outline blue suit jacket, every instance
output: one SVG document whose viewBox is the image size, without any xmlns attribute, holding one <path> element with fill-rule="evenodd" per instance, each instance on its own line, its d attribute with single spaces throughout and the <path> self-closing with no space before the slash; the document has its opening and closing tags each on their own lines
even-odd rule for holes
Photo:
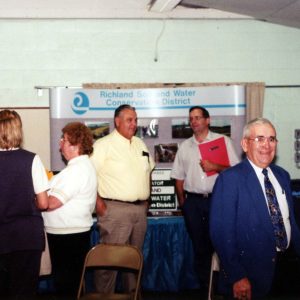
<svg viewBox="0 0 300 300">
<path fill-rule="evenodd" d="M 247 158 L 240 163 L 226 170 L 219 175 L 214 187 L 211 206 L 210 217 L 210 233 L 213 244 L 220 259 L 221 265 L 219 281 L 220 291 L 226 294 L 231 294 L 233 283 L 245 277 L 249 279 L 251 283 L 253 296 L 263 296 L 268 292 L 271 286 L 274 272 L 276 252 L 275 240 L 272 225 L 263 191 L 255 172 Z M 272 164 L 270 167 L 286 195 L 289 209 L 291 228 L 291 239 L 290 246 L 294 246 L 297 253 L 300 254 L 300 232 L 295 220 L 292 199 L 289 174 L 283 169 Z"/>
</svg>

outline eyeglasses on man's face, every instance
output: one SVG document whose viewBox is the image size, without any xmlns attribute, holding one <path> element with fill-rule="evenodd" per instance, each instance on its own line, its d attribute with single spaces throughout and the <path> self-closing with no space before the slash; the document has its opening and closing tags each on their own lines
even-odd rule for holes
<svg viewBox="0 0 300 300">
<path fill-rule="evenodd" d="M 207 119 L 203 116 L 193 116 L 189 118 L 189 122 L 196 121 L 200 121 L 202 119 Z"/>
<path fill-rule="evenodd" d="M 253 138 L 248 138 L 248 140 L 254 141 L 256 143 L 260 145 L 263 145 L 267 140 L 269 143 L 270 144 L 275 145 L 278 141 L 276 137 L 277 136 L 268 136 L 270 137 L 262 136 L 257 136 Z"/>
</svg>

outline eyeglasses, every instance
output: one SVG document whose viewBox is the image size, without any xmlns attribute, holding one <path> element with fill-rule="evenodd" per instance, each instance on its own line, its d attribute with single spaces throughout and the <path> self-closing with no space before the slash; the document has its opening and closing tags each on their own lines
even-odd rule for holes
<svg viewBox="0 0 300 300">
<path fill-rule="evenodd" d="M 190 123 L 192 120 L 194 120 L 198 121 L 202 119 L 207 119 L 203 116 L 193 116 L 195 117 L 189 118 Z"/>
<path fill-rule="evenodd" d="M 250 140 L 254 141 L 260 145 L 264 144 L 267 140 L 270 144 L 276 144 L 278 141 L 275 136 L 266 137 L 264 136 L 258 136 L 254 138 L 248 138 L 248 140 Z"/>
<path fill-rule="evenodd" d="M 65 143 L 69 142 L 67 139 L 62 137 L 60 140 L 60 143 Z"/>
</svg>

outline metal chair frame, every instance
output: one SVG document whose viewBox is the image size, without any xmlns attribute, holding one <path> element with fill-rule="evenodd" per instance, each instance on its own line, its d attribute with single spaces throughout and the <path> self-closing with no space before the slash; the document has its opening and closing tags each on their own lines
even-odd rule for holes
<svg viewBox="0 0 300 300">
<path fill-rule="evenodd" d="M 141 252 L 137 247 L 129 245 L 111 244 L 98 244 L 87 253 L 84 264 L 77 297 L 77 299 L 87 300 L 88 299 L 131 299 L 136 300 L 140 298 L 140 290 L 141 278 L 143 263 L 143 256 Z M 113 270 L 124 270 L 132 272 L 136 274 L 136 287 L 133 293 L 115 293 L 111 294 L 101 293 L 86 293 L 85 282 L 85 275 L 88 268 L 97 268 Z"/>
</svg>

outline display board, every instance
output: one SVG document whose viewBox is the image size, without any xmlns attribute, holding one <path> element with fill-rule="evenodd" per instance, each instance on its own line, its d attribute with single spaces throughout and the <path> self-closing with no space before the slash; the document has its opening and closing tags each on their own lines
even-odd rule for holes
<svg viewBox="0 0 300 300">
<path fill-rule="evenodd" d="M 143 139 L 156 162 L 156 169 L 171 170 L 178 146 L 183 140 L 191 136 L 192 132 L 188 122 L 188 109 L 196 104 L 207 108 L 211 116 L 211 130 L 228 135 L 233 139 L 237 152 L 241 154 L 240 141 L 245 120 L 245 87 L 241 85 L 211 86 L 194 86 L 169 87 L 161 86 L 142 88 L 131 88 L 129 84 L 126 88 L 102 88 L 98 89 L 78 88 L 67 88 L 55 87 L 50 89 L 50 133 L 51 155 L 51 170 L 58 171 L 65 167 L 59 151 L 59 142 L 61 135 L 61 130 L 68 122 L 81 121 L 91 128 L 95 139 L 103 137 L 114 129 L 113 115 L 116 108 L 122 104 L 129 104 L 135 107 L 138 117 L 138 126 L 136 135 Z M 175 195 L 174 185 L 169 185 L 170 181 L 165 177 L 160 187 L 156 186 L 161 179 L 153 180 L 152 209 L 159 210 L 175 210 L 173 198 L 166 198 L 165 194 Z M 154 177 L 161 176 L 161 172 L 153 173 Z M 171 172 L 163 171 L 164 176 Z"/>
</svg>

